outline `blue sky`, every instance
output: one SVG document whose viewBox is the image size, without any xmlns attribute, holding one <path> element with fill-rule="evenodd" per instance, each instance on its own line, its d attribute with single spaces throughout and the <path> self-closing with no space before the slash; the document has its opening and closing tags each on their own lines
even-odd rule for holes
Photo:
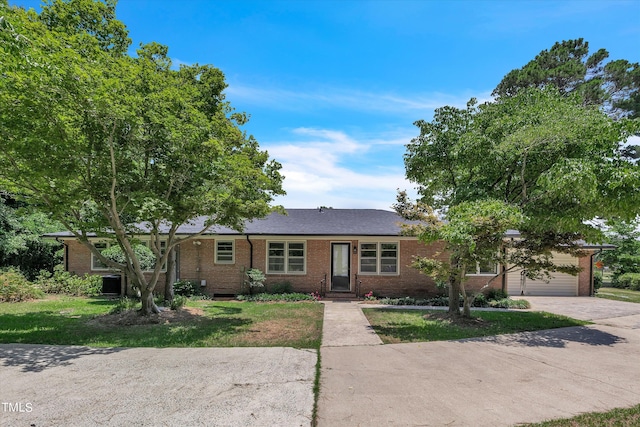
<svg viewBox="0 0 640 427">
<path fill-rule="evenodd" d="M 153 41 L 166 44 L 175 64 L 211 64 L 224 71 L 228 83 L 227 98 L 238 111 L 246 111 L 252 119 L 244 128 L 283 166 L 284 186 L 288 194 L 276 201 L 287 208 L 313 208 L 322 205 L 338 208 L 390 208 L 398 188 L 411 190 L 414 186 L 404 179 L 403 146 L 419 133 L 413 122 L 419 119 L 431 120 L 435 108 L 445 105 L 463 106 L 470 97 L 488 100 L 493 89 L 508 71 L 522 67 L 543 49 L 548 49 L 557 41 L 584 37 L 593 51 L 605 47 L 612 58 L 640 62 L 640 1 L 527 1 L 311 0 L 273 1 L 121 0 L 117 7 L 117 17 L 127 25 L 135 46 Z M 39 0 L 10 0 L 10 4 L 37 8 Z"/>
</svg>

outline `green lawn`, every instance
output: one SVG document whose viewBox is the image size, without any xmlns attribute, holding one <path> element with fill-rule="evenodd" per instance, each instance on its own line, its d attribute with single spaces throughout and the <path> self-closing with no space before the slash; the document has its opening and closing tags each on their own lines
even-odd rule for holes
<svg viewBox="0 0 640 427">
<path fill-rule="evenodd" d="M 480 311 L 473 312 L 474 316 L 482 320 L 478 324 L 464 325 L 455 325 L 444 319 L 425 319 L 423 315 L 433 313 L 443 313 L 433 310 L 364 309 L 362 309 L 373 328 L 385 344 L 396 343 L 451 340 L 487 336 L 528 331 L 532 331 L 590 324 L 586 322 L 544 312 Z"/>
<path fill-rule="evenodd" d="M 598 290 L 596 294 L 597 297 L 602 298 L 614 300 L 632 302 L 636 303 L 640 303 L 640 292 L 627 289 L 610 288 L 604 287 Z"/>
<path fill-rule="evenodd" d="M 117 325 L 102 322 L 103 317 L 118 301 L 101 298 L 84 298 L 62 297 L 58 299 L 50 299 L 18 303 L 0 303 L 0 343 L 18 343 L 80 345 L 99 347 L 204 347 L 257 346 L 288 346 L 298 348 L 319 348 L 322 328 L 323 305 L 315 303 L 269 303 L 190 301 L 186 306 L 199 312 L 192 314 L 183 310 L 181 322 L 129 326 Z"/>
<path fill-rule="evenodd" d="M 529 424 L 525 426 L 534 427 L 623 427 L 632 427 L 640 425 L 640 404 L 631 408 L 615 409 L 607 412 L 597 413 L 589 413 L 580 415 L 572 418 L 547 421 L 541 423 Z"/>
</svg>

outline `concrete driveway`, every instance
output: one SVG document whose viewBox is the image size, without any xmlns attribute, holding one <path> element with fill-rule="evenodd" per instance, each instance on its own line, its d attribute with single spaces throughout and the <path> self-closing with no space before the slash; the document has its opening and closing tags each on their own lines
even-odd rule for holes
<svg viewBox="0 0 640 427">
<path fill-rule="evenodd" d="M 635 324 L 640 308 L 605 300 L 574 298 L 546 299 L 531 298 L 534 308 L 567 314 L 573 309 L 574 317 L 594 319 L 602 317 L 603 324 L 457 341 L 385 345 L 325 347 L 321 348 L 322 362 L 321 389 L 318 414 L 320 426 L 507 426 L 573 416 L 581 413 L 630 406 L 640 403 L 640 365 L 636 362 L 640 349 L 640 330 Z M 621 314 L 621 310 L 630 316 L 610 317 Z"/>
<path fill-rule="evenodd" d="M 524 297 L 517 297 L 529 301 L 532 307 L 531 309 L 537 311 L 544 311 L 559 314 L 578 319 L 592 321 L 596 323 L 623 327 L 640 328 L 640 304 L 628 302 L 608 300 L 608 299 L 592 297 L 536 297 L 526 296 Z"/>
<path fill-rule="evenodd" d="M 313 388 L 317 355 L 315 350 L 298 350 L 289 348 L 102 348 L 8 344 L 0 346 L 0 426 L 259 426 L 310 426 L 313 406 Z"/>
</svg>

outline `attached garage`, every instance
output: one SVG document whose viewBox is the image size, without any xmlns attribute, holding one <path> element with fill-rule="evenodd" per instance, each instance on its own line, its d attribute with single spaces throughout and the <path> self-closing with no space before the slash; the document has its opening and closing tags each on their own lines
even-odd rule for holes
<svg viewBox="0 0 640 427">
<path fill-rule="evenodd" d="M 563 273 L 552 273 L 552 277 L 548 283 L 543 280 L 532 280 L 528 278 L 524 278 L 524 283 L 521 269 L 507 273 L 507 290 L 509 295 L 553 296 L 578 296 L 578 289 L 579 277 Z M 578 258 L 572 256 L 567 254 L 554 253 L 553 256 L 554 263 L 560 265 L 573 265 L 578 266 Z"/>
</svg>

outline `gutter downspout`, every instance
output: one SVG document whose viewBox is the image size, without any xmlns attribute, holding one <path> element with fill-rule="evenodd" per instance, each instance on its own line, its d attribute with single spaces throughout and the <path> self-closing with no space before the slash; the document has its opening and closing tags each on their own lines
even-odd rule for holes
<svg viewBox="0 0 640 427">
<path fill-rule="evenodd" d="M 253 244 L 250 239 L 248 234 L 246 234 L 246 239 L 250 246 L 250 261 L 249 259 L 250 269 L 254 268 L 253 267 Z"/>
<path fill-rule="evenodd" d="M 69 253 L 69 249 L 67 244 L 63 241 L 56 237 L 55 240 L 59 243 L 61 243 L 64 247 L 64 261 L 65 271 L 69 272 L 68 271 L 69 261 L 68 257 Z"/>
<path fill-rule="evenodd" d="M 595 296 L 595 289 L 594 270 L 594 264 L 593 259 L 596 254 L 598 254 L 602 253 L 602 248 L 597 252 L 595 252 L 590 255 L 590 295 L 588 296 Z"/>
</svg>

